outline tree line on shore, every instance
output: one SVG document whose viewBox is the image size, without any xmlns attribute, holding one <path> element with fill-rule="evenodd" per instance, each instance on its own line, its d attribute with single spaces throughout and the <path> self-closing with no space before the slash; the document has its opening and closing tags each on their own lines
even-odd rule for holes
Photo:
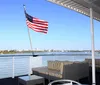
<svg viewBox="0 0 100 85">
<path fill-rule="evenodd" d="M 9 54 L 20 53 L 24 53 L 37 52 L 61 52 L 61 50 L 56 50 L 50 49 L 52 50 L 20 50 L 22 51 L 16 50 L 0 50 L 0 54 Z"/>
<path fill-rule="evenodd" d="M 91 52 L 91 50 L 62 50 L 64 51 L 60 50 L 56 50 L 53 49 L 49 50 L 20 50 L 22 51 L 16 50 L 0 50 L 0 54 L 9 54 L 20 53 L 24 53 L 37 52 Z M 96 50 L 96 52 L 100 52 L 100 50 Z"/>
</svg>

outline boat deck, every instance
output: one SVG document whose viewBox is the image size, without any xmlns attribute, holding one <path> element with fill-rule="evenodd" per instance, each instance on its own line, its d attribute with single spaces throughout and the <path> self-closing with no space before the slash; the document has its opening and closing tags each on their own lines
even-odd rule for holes
<svg viewBox="0 0 100 85">
<path fill-rule="evenodd" d="M 18 77 L 14 77 L 16 78 L 12 78 L 0 79 L 0 85 L 18 85 Z M 91 69 L 91 67 L 89 72 L 90 72 L 89 80 L 90 78 L 90 84 L 89 83 L 87 78 L 79 80 L 80 83 L 85 84 L 89 84 L 90 85 L 91 85 L 92 78 L 91 73 L 92 75 Z M 100 69 L 96 71 L 96 85 L 100 85 Z M 44 81 L 46 82 L 45 85 L 48 85 L 48 81 L 46 80 Z M 40 84 L 39 83 L 39 85 L 40 85 Z"/>
</svg>

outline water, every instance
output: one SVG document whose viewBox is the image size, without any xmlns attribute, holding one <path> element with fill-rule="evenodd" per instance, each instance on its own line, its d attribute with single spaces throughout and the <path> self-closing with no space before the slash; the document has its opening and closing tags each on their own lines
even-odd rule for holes
<svg viewBox="0 0 100 85">
<path fill-rule="evenodd" d="M 1 80 L 3 78 L 12 77 L 14 73 L 14 76 L 24 75 L 29 73 L 29 63 L 32 69 L 33 67 L 38 66 L 47 66 L 47 61 L 50 60 L 58 60 L 63 61 L 67 60 L 72 61 L 84 61 L 86 57 L 87 58 L 91 58 L 91 54 L 89 51 L 88 53 L 84 52 L 44 52 L 40 53 L 42 52 L 38 52 L 34 54 L 39 54 L 44 55 L 42 54 L 47 54 L 50 56 L 43 56 L 35 57 L 31 57 L 31 62 L 30 64 L 29 61 L 30 57 L 28 56 L 15 56 L 14 59 L 14 67 L 13 64 L 13 59 L 12 55 L 11 57 L 2 57 L 2 55 L 0 55 L 0 76 Z M 100 54 L 96 54 L 98 53 L 95 54 L 96 58 L 100 58 Z M 26 55 L 27 55 L 31 53 L 24 53 Z M 19 55 L 23 55 L 23 53 L 22 53 Z M 50 55 L 48 54 L 52 54 L 52 56 Z M 14 54 L 17 55 L 18 55 L 18 54 Z M 59 55 L 56 55 L 57 54 Z"/>
</svg>

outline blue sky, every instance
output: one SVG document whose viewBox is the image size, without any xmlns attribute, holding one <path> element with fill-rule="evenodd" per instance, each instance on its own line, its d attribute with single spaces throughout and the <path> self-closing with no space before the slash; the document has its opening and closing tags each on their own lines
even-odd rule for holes
<svg viewBox="0 0 100 85">
<path fill-rule="evenodd" d="M 37 48 L 42 49 L 61 49 L 74 50 L 78 50 L 91 49 L 91 40 L 90 25 L 90 21 L 89 17 L 87 17 L 74 11 L 70 10 L 52 3 L 48 2 L 45 0 L 1 0 L 0 3 L 0 49 L 2 50 L 6 49 L 8 50 L 15 49 L 17 50 L 30 49 L 30 45 L 28 35 L 23 8 L 23 4 L 25 4 L 27 13 L 33 16 L 37 17 L 41 19 L 47 20 L 49 23 L 48 33 L 46 34 L 39 33 L 34 31 L 30 29 L 31 39 L 32 39 L 33 49 Z M 100 32 L 100 22 L 96 21 L 94 21 L 95 33 L 95 47 L 96 49 L 100 49 L 100 38 L 99 40 Z"/>
</svg>

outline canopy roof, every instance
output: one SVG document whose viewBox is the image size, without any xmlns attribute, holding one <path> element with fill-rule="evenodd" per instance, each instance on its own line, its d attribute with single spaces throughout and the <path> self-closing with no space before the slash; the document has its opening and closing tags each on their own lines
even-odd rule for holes
<svg viewBox="0 0 100 85">
<path fill-rule="evenodd" d="M 47 0 L 49 1 L 62 6 L 70 9 L 85 15 L 88 16 L 90 16 L 90 7 L 92 7 L 93 11 L 93 18 L 99 21 L 100 21 L 100 0 Z"/>
</svg>

